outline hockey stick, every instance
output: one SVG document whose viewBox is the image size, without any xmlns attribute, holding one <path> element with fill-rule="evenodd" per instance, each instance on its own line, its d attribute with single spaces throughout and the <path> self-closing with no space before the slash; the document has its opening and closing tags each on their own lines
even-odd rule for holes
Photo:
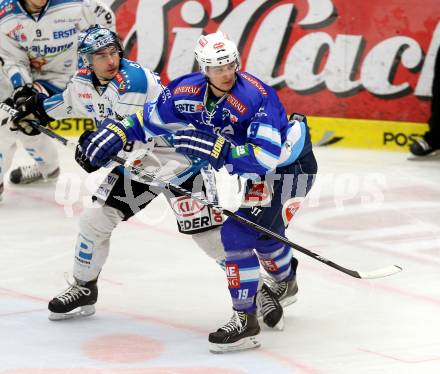
<svg viewBox="0 0 440 374">
<path fill-rule="evenodd" d="M 190 192 L 177 185 L 164 181 L 158 178 L 153 174 L 147 172 L 131 164 L 126 160 L 117 156 L 112 156 L 111 160 L 116 162 L 134 172 L 139 176 L 143 178 L 148 182 L 156 182 L 160 183 L 162 188 L 167 189 L 182 196 L 187 196 L 199 202 L 204 205 L 221 212 L 225 215 L 266 235 L 288 246 L 333 268 L 353 277 L 363 279 L 371 279 L 380 278 L 392 275 L 401 271 L 402 269 L 400 266 L 394 265 L 366 272 L 360 272 L 346 268 L 330 260 L 290 241 L 284 237 L 239 215 L 231 211 L 214 204 L 203 198 L 193 196 Z M 36 123 L 32 122 L 32 126 L 48 136 L 57 140 L 69 148 L 76 149 L 77 144 L 55 133 L 49 129 Z M 13 116 L 19 113 L 8 106 L 4 108 L 5 104 L 0 104 L 0 109 L 6 110 Z"/>
</svg>

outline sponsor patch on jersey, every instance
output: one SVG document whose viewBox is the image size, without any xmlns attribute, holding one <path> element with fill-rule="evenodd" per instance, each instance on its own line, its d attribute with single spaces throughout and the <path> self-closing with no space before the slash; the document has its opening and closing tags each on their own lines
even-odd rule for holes
<svg viewBox="0 0 440 374">
<path fill-rule="evenodd" d="M 128 129 L 134 126 L 135 125 L 134 120 L 130 117 L 128 117 L 124 119 L 121 123 L 124 127 L 124 128 Z"/>
<path fill-rule="evenodd" d="M 269 187 L 265 181 L 258 182 L 254 182 L 249 189 L 245 192 L 242 205 L 246 207 L 261 206 L 268 204 L 271 200 L 271 193 Z"/>
<path fill-rule="evenodd" d="M 65 30 L 61 30 L 53 31 L 53 38 L 56 39 L 68 38 L 69 37 L 76 34 L 78 31 L 79 30 L 75 27 Z"/>
<path fill-rule="evenodd" d="M 285 226 L 287 227 L 298 211 L 304 198 L 296 197 L 291 199 L 290 199 L 285 202 L 282 209 L 282 215 Z"/>
<path fill-rule="evenodd" d="M 85 76 L 90 74 L 91 72 L 92 71 L 88 68 L 80 68 L 77 72 L 76 74 L 81 76 Z"/>
<path fill-rule="evenodd" d="M 225 138 L 221 136 L 219 136 L 216 141 L 212 149 L 210 156 L 216 159 L 220 156 L 222 150 L 225 143 Z"/>
<path fill-rule="evenodd" d="M 238 158 L 248 156 L 250 152 L 249 151 L 249 146 L 246 144 L 247 145 L 237 146 L 231 149 L 232 157 L 234 158 Z"/>
<path fill-rule="evenodd" d="M 199 214 L 202 210 L 207 207 L 196 200 L 186 196 L 182 196 L 175 199 L 172 205 L 172 208 L 177 215 L 183 217 L 191 217 Z"/>
<path fill-rule="evenodd" d="M 105 178 L 95 193 L 95 196 L 99 199 L 103 201 L 106 201 L 110 194 L 119 177 L 120 176 L 114 173 L 109 173 Z"/>
<path fill-rule="evenodd" d="M 179 100 L 175 101 L 175 109 L 181 113 L 194 113 L 203 111 L 204 107 L 203 102 L 199 101 L 183 100 Z"/>
<path fill-rule="evenodd" d="M 239 288 L 240 288 L 240 276 L 239 271 L 238 264 L 226 264 L 225 267 L 225 271 L 227 276 L 228 284 L 228 288 L 232 289 Z"/>
<path fill-rule="evenodd" d="M 175 197 L 170 199 L 170 204 L 175 214 L 180 233 L 190 234 L 204 231 L 209 228 L 223 224 L 223 217 L 221 212 L 215 209 L 211 209 L 194 199 L 185 196 L 183 197 Z M 201 197 L 201 193 L 194 195 Z"/>
<path fill-rule="evenodd" d="M 240 100 L 233 95 L 231 94 L 229 94 L 227 98 L 227 102 L 236 110 L 242 115 L 246 113 L 248 109 Z"/>
<path fill-rule="evenodd" d="M 260 263 L 267 272 L 275 272 L 279 270 L 279 269 L 274 259 L 264 259 L 260 257 L 259 258 Z"/>
<path fill-rule="evenodd" d="M 241 76 L 249 82 L 258 89 L 258 90 L 263 96 L 267 96 L 268 95 L 267 92 L 261 83 L 259 82 L 254 78 L 244 73 L 241 73 Z"/>
<path fill-rule="evenodd" d="M 82 99 L 92 99 L 92 93 L 86 92 L 79 92 L 78 95 L 79 98 Z"/>
<path fill-rule="evenodd" d="M 190 95 L 197 95 L 199 94 L 201 90 L 201 86 L 193 85 L 183 85 L 185 86 L 180 86 L 176 87 L 173 91 L 173 95 L 181 95 L 185 94 Z"/>
<path fill-rule="evenodd" d="M 53 46 L 45 44 L 46 45 L 34 45 L 30 47 L 31 53 L 35 56 L 51 56 L 55 54 L 59 54 L 67 50 L 71 49 L 74 43 L 72 42 L 65 44 L 61 45 Z"/>
<path fill-rule="evenodd" d="M 90 262 L 93 256 L 93 253 L 94 243 L 83 236 L 83 235 L 79 234 L 79 235 L 76 248 L 76 255 L 75 257 L 77 261 L 83 264 L 90 264 Z"/>
<path fill-rule="evenodd" d="M 5 5 L 1 10 L 0 8 L 0 17 L 1 17 L 14 9 L 15 5 L 13 4 L 9 4 Z"/>
<path fill-rule="evenodd" d="M 114 79 L 118 84 L 119 86 L 118 90 L 119 92 L 123 92 L 126 91 L 127 87 L 127 85 L 123 75 L 122 76 L 121 72 L 118 72 Z"/>
</svg>

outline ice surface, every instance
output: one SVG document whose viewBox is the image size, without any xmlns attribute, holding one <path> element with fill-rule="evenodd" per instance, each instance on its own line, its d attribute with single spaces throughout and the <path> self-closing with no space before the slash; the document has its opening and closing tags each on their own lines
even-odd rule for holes
<svg viewBox="0 0 440 374">
<path fill-rule="evenodd" d="M 438 374 L 440 369 L 440 161 L 415 162 L 407 160 L 407 154 L 321 148 L 316 150 L 319 167 L 319 176 L 312 193 L 288 231 L 289 239 L 342 265 L 361 272 L 394 264 L 402 266 L 403 272 L 387 278 L 372 280 L 354 279 L 301 254 L 298 278 L 300 290 L 298 302 L 286 309 L 285 331 L 271 331 L 265 326 L 261 334 L 262 349 L 232 354 L 215 355 L 208 352 L 207 335 L 230 319 L 231 303 L 222 271 L 185 236 L 177 233 L 175 220 L 164 199 L 159 198 L 135 218 L 121 225 L 113 234 L 109 259 L 101 274 L 96 315 L 82 320 L 51 322 L 47 319 L 47 301 L 65 288 L 63 273 L 71 271 L 79 215 L 101 175 L 87 175 L 74 163 L 71 151 L 59 147 L 62 164 L 62 174 L 57 185 L 44 184 L 22 187 L 6 185 L 0 208 L 0 374 L 44 373 L 53 374 L 63 373 L 202 374 L 282 373 L 335 374 L 411 373 Z M 220 174 L 219 184 L 224 193 L 222 204 L 232 207 L 236 194 L 236 180 Z M 14 161 L 15 165 L 28 159 L 22 151 Z"/>
</svg>

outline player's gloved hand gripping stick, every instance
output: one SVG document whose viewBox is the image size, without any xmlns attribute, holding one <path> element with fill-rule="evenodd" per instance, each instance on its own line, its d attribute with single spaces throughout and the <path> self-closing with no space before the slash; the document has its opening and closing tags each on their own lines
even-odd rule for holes
<svg viewBox="0 0 440 374">
<path fill-rule="evenodd" d="M 365 272 L 361 272 L 346 268 L 330 260 L 290 241 L 284 237 L 270 230 L 217 205 L 212 203 L 205 199 L 194 196 L 188 191 L 177 185 L 163 181 L 155 176 L 155 175 L 133 165 L 123 158 L 116 156 L 112 156 L 111 160 L 116 162 L 125 167 L 149 183 L 153 182 L 163 189 L 167 189 L 176 194 L 189 197 L 196 200 L 202 204 L 220 211 L 225 215 L 266 235 L 288 246 L 333 268 L 353 277 L 363 279 L 371 279 L 380 278 L 392 275 L 401 271 L 401 267 L 396 265 L 392 265 L 382 268 Z M 32 122 L 32 126 L 48 136 L 57 140 L 69 148 L 77 150 L 77 143 L 71 141 L 38 124 L 37 122 Z M 20 113 L 4 103 L 0 103 L 0 109 L 8 113 L 14 121 L 14 117 Z"/>
</svg>

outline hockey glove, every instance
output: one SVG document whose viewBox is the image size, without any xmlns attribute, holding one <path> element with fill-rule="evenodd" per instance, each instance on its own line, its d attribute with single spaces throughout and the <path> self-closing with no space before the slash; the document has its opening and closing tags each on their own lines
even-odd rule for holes
<svg viewBox="0 0 440 374">
<path fill-rule="evenodd" d="M 13 132 L 19 130 L 28 135 L 33 136 L 38 134 L 41 132 L 30 125 L 31 121 L 37 121 L 40 125 L 45 126 L 54 120 L 46 114 L 43 106 L 43 102 L 48 96 L 39 92 L 30 85 L 26 85 L 14 90 L 13 96 L 14 108 L 19 111 L 13 120 L 14 125 L 10 127 Z"/>
<path fill-rule="evenodd" d="M 97 167 L 101 167 L 109 161 L 111 157 L 117 154 L 123 148 L 127 141 L 127 138 L 124 126 L 118 122 L 110 119 L 105 119 L 102 123 L 102 127 L 85 138 L 82 145 L 81 144 L 82 151 L 90 162 L 91 165 Z"/>
<path fill-rule="evenodd" d="M 178 153 L 180 153 L 197 157 L 207 160 L 216 170 L 219 170 L 225 163 L 227 155 L 231 146 L 230 142 L 225 139 L 224 137 L 204 131 L 192 129 L 178 130 L 174 135 L 174 145 Z"/>
<path fill-rule="evenodd" d="M 99 169 L 101 167 L 97 166 L 92 166 L 90 162 L 87 158 L 83 150 L 83 144 L 86 139 L 94 132 L 90 130 L 86 130 L 80 137 L 78 140 L 78 144 L 75 151 L 75 160 L 87 173 L 91 173 Z"/>
<path fill-rule="evenodd" d="M 305 115 L 298 113 L 293 112 L 289 117 L 289 121 L 297 120 L 298 122 L 302 122 L 306 124 L 307 126 L 307 119 Z"/>
</svg>

